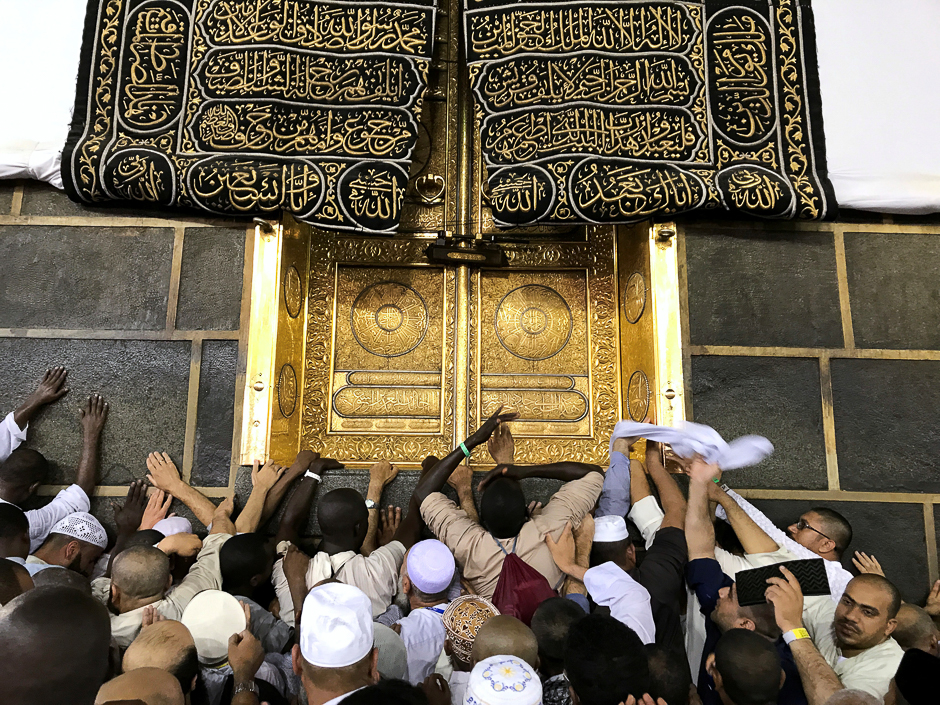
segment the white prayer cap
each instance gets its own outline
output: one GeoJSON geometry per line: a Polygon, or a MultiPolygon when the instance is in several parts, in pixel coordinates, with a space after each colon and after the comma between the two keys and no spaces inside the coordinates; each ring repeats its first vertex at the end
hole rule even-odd
{"type": "Polygon", "coordinates": [[[162,533],[166,537],[173,535],[182,533],[189,534],[193,533],[191,522],[187,519],[183,517],[168,517],[157,522],[152,528],[162,533]]]}
{"type": "Polygon", "coordinates": [[[228,641],[231,636],[246,629],[247,624],[243,606],[234,596],[219,590],[207,590],[196,595],[184,610],[181,620],[182,624],[188,628],[194,639],[199,661],[204,664],[213,665],[226,659],[228,654],[228,641]]]}
{"type": "Polygon", "coordinates": [[[299,643],[301,652],[306,661],[315,666],[327,668],[340,668],[357,663],[370,653],[374,643],[374,633],[371,601],[359,588],[341,583],[327,583],[311,590],[305,598],[302,611],[299,643]]]}
{"type": "Polygon", "coordinates": [[[629,538],[629,535],[624,518],[620,516],[603,516],[595,519],[595,528],[593,542],[617,542],[629,538]]]}
{"type": "Polygon", "coordinates": [[[486,659],[476,664],[471,673],[463,703],[465,705],[540,705],[542,697],[542,686],[536,670],[524,661],[516,657],[507,655],[498,655],[486,659]]]}
{"type": "Polygon", "coordinates": [[[68,515],[55,524],[52,528],[50,533],[60,534],[100,547],[103,551],[107,546],[108,542],[107,533],[99,521],[88,512],[77,512],[68,515]]]}
{"type": "Polygon", "coordinates": [[[382,677],[386,679],[408,680],[407,653],[403,639],[395,631],[381,623],[374,623],[374,644],[378,651],[377,660],[377,669],[382,677]]]}
{"type": "Polygon", "coordinates": [[[440,541],[433,539],[417,542],[409,551],[407,557],[407,573],[410,580],[415,586],[425,594],[432,595],[447,590],[453,579],[456,568],[454,557],[449,548],[440,541]]]}

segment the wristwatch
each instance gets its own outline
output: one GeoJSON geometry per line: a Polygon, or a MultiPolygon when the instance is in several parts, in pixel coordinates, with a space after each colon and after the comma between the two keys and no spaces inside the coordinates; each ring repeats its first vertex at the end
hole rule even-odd
{"type": "Polygon", "coordinates": [[[315,473],[308,469],[305,473],[303,477],[308,477],[317,481],[317,482],[321,482],[321,476],[315,473]]]}
{"type": "Polygon", "coordinates": [[[375,501],[370,499],[366,499],[365,501],[365,505],[367,509],[372,509],[376,507],[376,505],[375,501]]]}
{"type": "Polygon", "coordinates": [[[787,632],[782,635],[786,644],[790,644],[794,641],[802,639],[810,639],[810,636],[808,632],[805,628],[799,628],[787,632]]]}
{"type": "Polygon", "coordinates": [[[260,697],[259,689],[254,680],[248,680],[236,684],[232,692],[233,697],[242,692],[250,692],[259,697],[260,697]]]}

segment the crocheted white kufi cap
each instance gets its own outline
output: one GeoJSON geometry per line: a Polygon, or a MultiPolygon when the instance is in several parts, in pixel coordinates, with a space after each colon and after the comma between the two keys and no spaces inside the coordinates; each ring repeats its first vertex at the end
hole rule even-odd
{"type": "Polygon", "coordinates": [[[228,641],[231,636],[246,629],[247,624],[243,606],[235,597],[228,593],[218,590],[207,590],[196,595],[184,610],[181,621],[189,630],[193,637],[196,647],[199,661],[204,664],[213,665],[226,659],[228,654],[228,641]]]}
{"type": "Polygon", "coordinates": [[[595,519],[594,542],[615,542],[627,539],[629,535],[624,518],[619,516],[603,516],[595,519]]]}
{"type": "Polygon", "coordinates": [[[463,703],[469,705],[540,705],[542,698],[542,686],[536,670],[524,661],[516,657],[507,655],[498,655],[486,659],[478,663],[471,673],[463,703]]]}
{"type": "Polygon", "coordinates": [[[107,546],[108,540],[106,531],[99,521],[88,512],[77,512],[68,515],[55,524],[50,532],[64,535],[100,547],[103,551],[107,546]]]}
{"type": "Polygon", "coordinates": [[[456,567],[454,557],[449,548],[440,541],[433,539],[417,542],[408,552],[407,563],[407,571],[409,579],[420,590],[426,594],[432,594],[441,593],[449,587],[453,579],[456,567]]]}
{"type": "Polygon", "coordinates": [[[301,619],[299,644],[302,655],[312,665],[327,668],[339,668],[351,665],[363,659],[373,649],[374,637],[371,601],[359,588],[341,583],[328,583],[315,588],[310,591],[304,601],[301,619]]]}

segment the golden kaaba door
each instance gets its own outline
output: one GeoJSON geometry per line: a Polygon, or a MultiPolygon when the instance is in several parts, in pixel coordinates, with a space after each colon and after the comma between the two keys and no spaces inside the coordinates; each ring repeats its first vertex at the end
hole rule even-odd
{"type": "MultiPolygon", "coordinates": [[[[442,266],[429,263],[424,251],[432,240],[422,237],[377,238],[318,232],[288,219],[280,229],[255,249],[255,266],[278,272],[253,300],[242,460],[263,454],[285,462],[304,447],[357,467],[384,458],[405,466],[416,466],[428,455],[445,456],[500,405],[521,415],[513,427],[517,463],[547,462],[562,457],[605,463],[610,433],[618,419],[652,417],[663,420],[680,410],[681,397],[665,394],[678,385],[658,362],[656,310],[664,308],[663,296],[651,284],[659,245],[648,227],[617,230],[611,227],[588,228],[580,241],[504,245],[509,266],[497,269],[442,266]]],[[[482,447],[470,459],[477,466],[489,462],[482,447]]]]}

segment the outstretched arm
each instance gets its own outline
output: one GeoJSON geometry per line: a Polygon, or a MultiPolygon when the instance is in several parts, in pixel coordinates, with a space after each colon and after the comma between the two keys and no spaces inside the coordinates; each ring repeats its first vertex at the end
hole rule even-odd
{"type": "MultiPolygon", "coordinates": [[[[314,495],[319,484],[319,480],[304,473],[287,503],[276,534],[276,544],[285,541],[296,543],[307,520],[314,495]]],[[[327,469],[341,468],[342,464],[332,459],[319,457],[317,453],[309,466],[309,474],[320,476],[327,469]]]]}
{"type": "Polygon", "coordinates": [[[181,479],[179,471],[168,454],[153,451],[148,457],[146,462],[148,471],[147,477],[151,484],[183,502],[203,525],[207,527],[212,523],[216,508],[210,500],[197,490],[181,479]]]}
{"type": "Polygon", "coordinates": [[[256,531],[261,521],[264,506],[268,493],[284,473],[286,468],[275,464],[270,460],[259,469],[260,461],[255,460],[251,475],[253,487],[248,500],[236,520],[235,525],[238,533],[251,533],[256,531]]]}
{"type": "Polygon", "coordinates": [[[109,406],[100,395],[94,394],[89,397],[86,407],[81,410],[81,423],[83,431],[83,442],[82,451],[77,473],[76,483],[91,498],[96,485],[99,466],[99,455],[101,434],[108,414],[109,406]]]}
{"type": "Polygon", "coordinates": [[[779,549],[777,542],[772,538],[720,487],[712,482],[709,490],[711,499],[716,502],[724,509],[729,522],[741,542],[746,554],[754,554],[774,552],[779,549]]]}
{"type": "Polygon", "coordinates": [[[20,429],[25,430],[27,426],[44,406],[53,403],[68,393],[69,389],[65,386],[68,370],[62,367],[48,368],[38,386],[14,412],[14,421],[20,429]]]}
{"type": "Polygon", "coordinates": [[[592,464],[569,461],[529,466],[515,465],[493,468],[481,482],[480,489],[484,489],[489,483],[500,476],[518,480],[529,478],[540,478],[560,480],[564,482],[568,482],[580,479],[592,472],[604,473],[604,469],[600,466],[592,464]]]}
{"type": "Polygon", "coordinates": [[[382,460],[377,462],[370,467],[370,480],[367,492],[367,502],[371,500],[373,504],[368,510],[368,522],[367,533],[360,550],[363,556],[369,556],[378,546],[377,540],[379,524],[379,516],[381,509],[381,500],[384,489],[398,474],[398,468],[387,461],[382,460]]]}
{"type": "Polygon", "coordinates": [[[646,452],[646,467],[657,488],[661,505],[665,515],[661,527],[672,527],[683,528],[685,523],[686,509],[686,502],[674,478],[665,468],[661,459],[661,449],[658,443],[647,441],[646,452]]]}
{"type": "Polygon", "coordinates": [[[719,469],[716,464],[708,465],[698,456],[692,461],[689,471],[690,480],[689,495],[685,525],[686,542],[690,561],[702,558],[715,558],[715,539],[714,526],[709,515],[708,485],[714,485],[713,479],[718,477],[719,469]]]}
{"type": "Polygon", "coordinates": [[[299,451],[294,461],[287,470],[277,481],[266,496],[261,518],[262,523],[267,522],[274,513],[285,495],[288,489],[296,479],[304,474],[308,469],[310,465],[320,455],[309,450],[299,451]]]}
{"type": "MultiPolygon", "coordinates": [[[[419,507],[430,494],[442,491],[451,474],[466,456],[459,446],[441,460],[424,475],[418,483],[412,496],[417,500],[419,507]]],[[[515,419],[519,415],[514,413],[501,414],[502,405],[476,432],[466,439],[464,445],[468,451],[486,442],[494,432],[498,425],[515,419]]]]}

